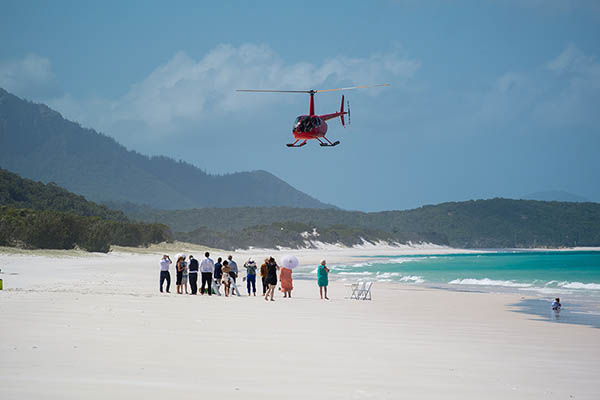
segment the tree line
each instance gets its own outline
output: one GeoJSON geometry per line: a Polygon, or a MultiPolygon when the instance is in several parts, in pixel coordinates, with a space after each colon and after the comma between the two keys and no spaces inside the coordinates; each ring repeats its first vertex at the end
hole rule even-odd
{"type": "Polygon", "coordinates": [[[0,246],[19,247],[29,249],[67,249],[80,248],[87,251],[98,252],[108,252],[111,245],[130,246],[146,246],[152,243],[158,243],[171,240],[171,234],[169,228],[162,224],[111,220],[103,219],[97,216],[83,216],[72,213],[49,210],[20,209],[8,206],[0,206],[0,246]]]}

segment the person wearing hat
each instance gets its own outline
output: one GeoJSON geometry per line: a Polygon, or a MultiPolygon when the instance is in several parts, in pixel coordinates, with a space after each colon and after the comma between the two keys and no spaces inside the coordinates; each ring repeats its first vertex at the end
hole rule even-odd
{"type": "Polygon", "coordinates": [[[251,257],[246,263],[244,263],[243,267],[246,268],[247,274],[246,278],[248,295],[249,297],[251,294],[251,289],[252,287],[252,292],[255,297],[256,295],[256,277],[257,265],[251,257]]]}

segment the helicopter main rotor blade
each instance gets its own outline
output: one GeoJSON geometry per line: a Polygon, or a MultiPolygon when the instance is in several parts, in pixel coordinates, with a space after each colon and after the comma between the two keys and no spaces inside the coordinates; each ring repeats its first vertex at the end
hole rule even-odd
{"type": "Polygon", "coordinates": [[[363,88],[381,87],[386,86],[390,86],[390,84],[386,83],[385,84],[369,85],[365,85],[350,87],[332,89],[320,90],[315,90],[314,92],[318,93],[335,91],[348,90],[363,88]]]}
{"type": "Polygon", "coordinates": [[[302,90],[237,90],[235,91],[242,92],[264,92],[283,93],[309,93],[312,91],[302,90]]]}
{"type": "Polygon", "coordinates": [[[350,87],[332,89],[318,90],[261,90],[263,89],[242,90],[238,89],[237,92],[251,92],[272,93],[306,93],[311,94],[318,93],[335,91],[350,90],[362,88],[382,87],[386,86],[390,86],[390,84],[386,83],[385,84],[369,85],[365,85],[350,87]]]}

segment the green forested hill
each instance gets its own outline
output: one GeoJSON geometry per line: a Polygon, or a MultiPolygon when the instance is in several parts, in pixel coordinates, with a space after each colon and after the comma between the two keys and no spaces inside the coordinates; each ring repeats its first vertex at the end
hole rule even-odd
{"type": "Polygon", "coordinates": [[[331,207],[297,190],[280,179],[265,171],[244,172],[225,175],[211,175],[185,162],[180,162],[164,157],[147,157],[126,149],[111,138],[64,119],[60,114],[41,104],[35,104],[21,99],[0,88],[0,166],[28,178],[53,183],[98,202],[111,201],[144,204],[163,209],[177,209],[199,207],[272,206],[283,205],[296,207],[321,208],[331,207]],[[219,192],[219,196],[205,195],[219,192]]]}
{"type": "Polygon", "coordinates": [[[109,209],[108,207],[87,201],[84,197],[70,192],[52,183],[46,184],[22,178],[15,174],[0,168],[0,205],[10,206],[16,208],[22,208],[38,210],[50,210],[68,212],[83,216],[97,216],[103,219],[108,219],[124,221],[128,219],[122,212],[109,209]]]}
{"type": "MultiPolygon", "coordinates": [[[[224,209],[212,208],[171,211],[159,211],[129,207],[126,211],[130,217],[150,222],[159,222],[170,226],[175,232],[190,232],[177,237],[197,242],[201,236],[206,242],[211,234],[233,244],[236,239],[251,246],[257,246],[247,239],[254,231],[260,238],[260,242],[268,242],[270,237],[273,245],[281,245],[267,227],[273,224],[284,224],[290,235],[295,234],[295,240],[301,242],[300,233],[315,228],[320,232],[338,233],[342,243],[351,244],[361,243],[356,237],[357,229],[362,230],[363,239],[407,241],[424,241],[456,247],[485,248],[588,246],[600,246],[600,203],[578,203],[501,199],[491,199],[430,205],[407,211],[391,211],[370,213],[335,210],[302,209],[281,207],[265,208],[236,208],[224,209]],[[287,223],[301,223],[301,226],[287,223]]],[[[290,243],[289,236],[281,242],[290,243]]]]}
{"type": "Polygon", "coordinates": [[[0,169],[0,246],[30,248],[70,249],[77,246],[85,250],[107,252],[111,245],[140,246],[171,240],[171,232],[166,225],[155,223],[131,222],[122,212],[111,210],[104,206],[98,205],[53,184],[45,184],[24,179],[13,173],[0,169]]]}

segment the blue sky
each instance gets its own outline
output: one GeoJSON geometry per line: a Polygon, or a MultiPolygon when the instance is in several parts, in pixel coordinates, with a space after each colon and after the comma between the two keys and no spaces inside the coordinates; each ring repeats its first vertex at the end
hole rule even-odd
{"type": "MultiPolygon", "coordinates": [[[[367,210],[402,209],[447,201],[497,197],[515,197],[543,190],[564,190],[600,202],[600,115],[600,2],[582,0],[460,1],[222,2],[132,2],[28,2],[3,0],[0,6],[0,86],[24,98],[49,104],[67,117],[115,138],[126,147],[145,154],[162,154],[187,161],[213,174],[264,168],[318,199],[349,209],[367,210]],[[389,82],[390,88],[346,92],[352,112],[352,125],[344,130],[337,121],[330,121],[328,136],[342,145],[329,149],[310,144],[301,149],[287,149],[294,117],[308,112],[308,98],[303,95],[235,93],[237,88],[290,89],[328,88],[389,82]]],[[[317,113],[331,113],[339,107],[340,93],[316,95],[317,113]]]]}

